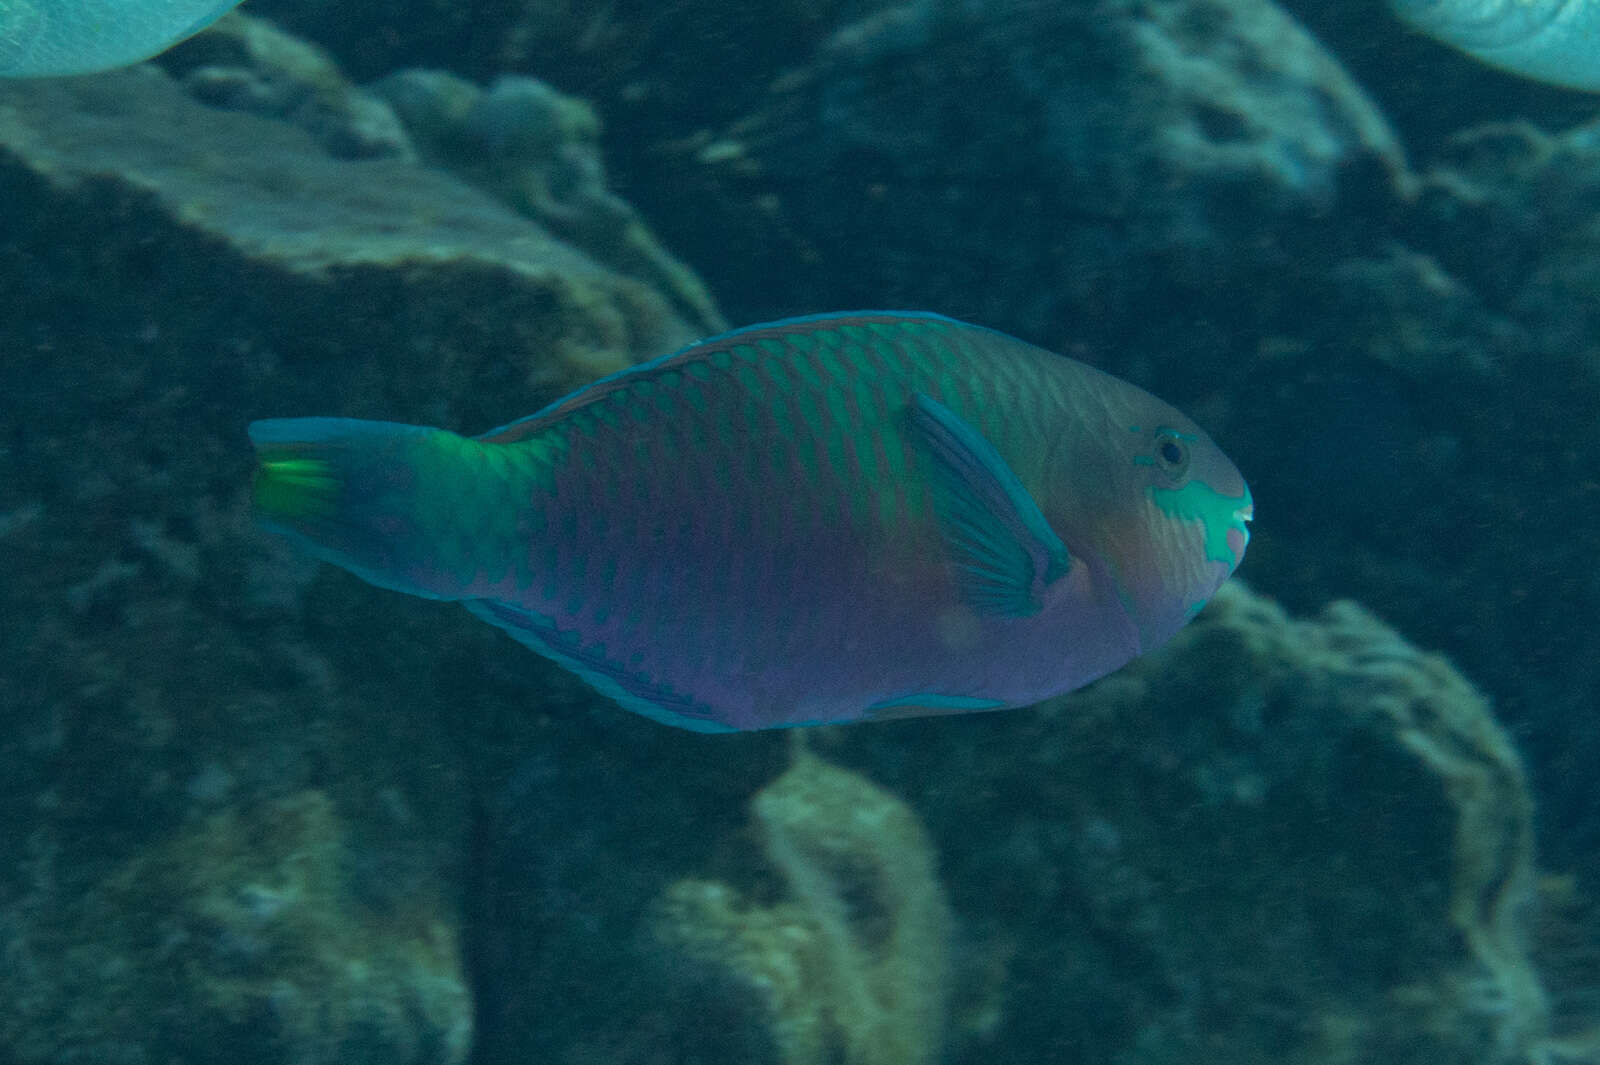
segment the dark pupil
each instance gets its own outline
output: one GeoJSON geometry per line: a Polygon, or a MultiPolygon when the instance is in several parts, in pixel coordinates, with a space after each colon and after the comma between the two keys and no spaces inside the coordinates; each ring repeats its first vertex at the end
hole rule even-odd
{"type": "Polygon", "coordinates": [[[1180,448],[1175,442],[1168,440],[1160,444],[1158,449],[1161,459],[1170,466],[1177,466],[1182,461],[1182,452],[1180,448]]]}

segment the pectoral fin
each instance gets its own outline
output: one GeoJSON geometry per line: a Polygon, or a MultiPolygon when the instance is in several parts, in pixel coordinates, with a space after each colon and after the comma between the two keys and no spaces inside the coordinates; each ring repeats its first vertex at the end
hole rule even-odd
{"type": "Polygon", "coordinates": [[[958,572],[963,598],[978,613],[1022,617],[1038,612],[1045,587],[1068,573],[1072,563],[1066,547],[1049,525],[1035,500],[989,441],[949,409],[931,397],[918,392],[908,408],[912,439],[928,458],[933,480],[933,497],[941,533],[958,572]]]}

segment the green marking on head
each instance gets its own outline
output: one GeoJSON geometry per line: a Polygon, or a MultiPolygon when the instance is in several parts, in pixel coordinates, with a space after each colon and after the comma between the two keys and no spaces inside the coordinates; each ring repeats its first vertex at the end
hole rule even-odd
{"type": "Polygon", "coordinates": [[[1232,568],[1241,560],[1229,545],[1227,533],[1236,529],[1247,543],[1249,535],[1247,523],[1252,505],[1248,488],[1239,496],[1225,495],[1199,479],[1193,479],[1177,489],[1154,486],[1150,489],[1153,501],[1166,513],[1180,520],[1199,520],[1204,526],[1207,559],[1223,563],[1232,568]]]}
{"type": "Polygon", "coordinates": [[[340,482],[327,460],[303,457],[279,458],[263,457],[258,467],[253,486],[253,501],[263,515],[285,521],[327,515],[335,509],[340,482]]]}

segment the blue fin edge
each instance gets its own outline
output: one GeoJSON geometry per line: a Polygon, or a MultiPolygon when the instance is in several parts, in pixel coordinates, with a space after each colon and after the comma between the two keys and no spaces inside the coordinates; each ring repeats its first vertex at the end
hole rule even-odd
{"type": "Polygon", "coordinates": [[[1041,609],[1036,582],[1042,587],[1065,575],[1071,567],[1071,555],[1015,472],[984,436],[944,405],[926,394],[916,393],[909,408],[913,432],[935,464],[938,491],[935,498],[941,530],[960,573],[963,594],[970,606],[983,613],[1025,617],[1041,609]]]}
{"type": "Polygon", "coordinates": [[[957,712],[1001,709],[1009,705],[1005,701],[970,696],[944,695],[933,693],[920,693],[875,702],[866,708],[869,715],[901,708],[925,708],[933,710],[957,712]]]}
{"type": "Polygon", "coordinates": [[[563,646],[560,632],[549,618],[536,612],[495,600],[479,599],[464,602],[467,609],[481,619],[505,631],[514,639],[574,673],[600,693],[628,710],[663,724],[701,733],[723,733],[741,731],[712,718],[712,709],[631,675],[603,658],[583,655],[577,649],[563,646]]]}
{"type": "Polygon", "coordinates": [[[523,438],[543,421],[591,392],[605,389],[620,380],[648,373],[707,349],[756,333],[855,320],[908,320],[931,321],[988,332],[998,332],[985,327],[966,323],[935,312],[919,311],[860,310],[856,311],[821,313],[789,317],[742,327],[700,339],[678,349],[601,377],[553,401],[534,413],[478,435],[474,439],[496,442],[505,442],[523,438]]]}

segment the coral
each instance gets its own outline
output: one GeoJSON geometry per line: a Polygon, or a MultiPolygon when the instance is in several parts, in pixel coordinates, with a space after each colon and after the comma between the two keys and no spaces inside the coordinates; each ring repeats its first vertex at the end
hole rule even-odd
{"type": "Polygon", "coordinates": [[[632,207],[608,189],[600,149],[600,118],[588,104],[527,76],[502,76],[487,91],[442,71],[410,70],[387,76],[372,87],[400,113],[427,157],[469,180],[620,272],[650,283],[674,301],[677,311],[709,333],[727,328],[706,288],[694,272],[664,249],[632,207]]]}
{"type": "Polygon", "coordinates": [[[161,57],[161,65],[179,77],[192,96],[209,104],[280,119],[306,130],[330,154],[345,159],[396,158],[415,161],[415,153],[396,114],[381,99],[354,86],[324,49],[280,31],[273,23],[236,10],[203,33],[161,57]]]}
{"type": "MultiPolygon", "coordinates": [[[[442,393],[462,393],[468,363],[511,377],[475,389],[512,402],[487,411],[413,411],[413,420],[455,423],[466,429],[496,424],[539,407],[536,374],[558,378],[548,391],[557,392],[682,344],[704,330],[678,318],[665,296],[638,279],[620,275],[483,193],[435,169],[397,159],[334,160],[303,132],[285,123],[197,104],[159,70],[148,66],[108,75],[0,86],[0,182],[13,191],[2,206],[18,240],[55,256],[47,273],[34,269],[16,291],[33,294],[37,303],[20,308],[42,319],[73,303],[69,293],[50,300],[36,287],[61,275],[63,289],[93,293],[106,304],[125,297],[157,317],[164,347],[201,333],[213,359],[218,335],[272,327],[288,306],[296,309],[281,345],[302,357],[320,343],[338,343],[357,357],[382,358],[384,381],[404,380],[435,401],[442,393]],[[133,268],[126,256],[161,255],[162,269],[133,268]],[[115,281],[105,285],[83,274],[106,262],[115,281]],[[86,261],[74,260],[80,232],[96,252],[86,261]]],[[[380,396],[376,383],[345,382],[333,394],[380,396]]],[[[384,415],[405,413],[386,403],[384,415]]],[[[232,417],[250,413],[241,402],[232,417]]]]}
{"type": "Polygon", "coordinates": [[[524,658],[444,617],[426,638],[403,613],[367,629],[352,614],[351,588],[281,555],[250,523],[244,422],[270,413],[351,413],[482,429],[525,413],[583,381],[684,343],[698,333],[650,286],[615,273],[494,199],[440,172],[396,158],[333,159],[306,133],[278,120],[200,105],[158,66],[98,76],[0,84],[0,276],[4,403],[0,408],[0,596],[8,622],[0,626],[0,852],[1,996],[0,1057],[11,1062],[450,1062],[462,1058],[470,1014],[455,939],[469,787],[492,752],[470,766],[457,729],[487,717],[463,709],[514,704],[520,721],[551,697],[536,668],[509,699],[488,662],[524,658]]]}
{"type": "Polygon", "coordinates": [[[954,1002],[970,1001],[981,954],[1004,957],[1005,980],[983,1026],[952,1010],[951,1061],[1017,1060],[1041,1044],[1059,1048],[1064,1059],[1139,1065],[1221,1060],[1236,1065],[1513,1065],[1544,1044],[1550,1008],[1529,948],[1534,891],[1532,804],[1521,760],[1481,694],[1443,657],[1420,650],[1355,603],[1335,602],[1310,618],[1294,618],[1234,580],[1169,645],[1086,689],[1033,710],[818,736],[911,802],[938,843],[943,881],[965,934],[954,1002]]]}
{"type": "Polygon", "coordinates": [[[790,900],[767,906],[753,905],[725,884],[693,879],[678,880],[665,893],[657,935],[687,955],[722,968],[765,1004],[773,1041],[785,1065],[928,1065],[938,1059],[942,1047],[949,974],[950,913],[937,877],[934,851],[913,812],[900,801],[856,775],[800,751],[790,769],[755,796],[750,807],[763,836],[766,855],[789,886],[790,900]]]}
{"type": "Polygon", "coordinates": [[[750,112],[695,139],[690,129],[655,153],[672,172],[638,200],[676,251],[699,264],[732,318],[760,318],[786,304],[825,307],[883,303],[950,310],[1060,350],[1082,344],[1113,368],[1162,380],[1164,396],[1218,387],[1243,338],[1274,326],[1289,302],[1261,297],[1289,277],[1317,276],[1332,251],[1370,238],[1362,213],[1393,201],[1410,183],[1400,145],[1376,108],[1318,43],[1268,0],[1099,0],[1067,4],[1024,0],[920,0],[887,8],[871,5],[788,71],[750,112]]]}
{"type": "Polygon", "coordinates": [[[217,1047],[232,1047],[226,1059],[244,1065],[381,1060],[418,1065],[448,1065],[465,1060],[472,1033],[471,1003],[461,968],[454,915],[436,899],[414,896],[395,908],[374,908],[353,896],[344,871],[348,847],[340,820],[325,794],[308,791],[246,811],[227,809],[198,820],[172,838],[137,855],[11,946],[14,965],[5,978],[4,995],[13,1005],[0,1023],[0,1042],[21,1062],[55,1062],[86,1054],[132,1061],[214,1061],[217,1047]]]}
{"type": "MultiPolygon", "coordinates": [[[[1075,748],[1051,752],[1064,766],[1029,804],[1061,811],[1082,826],[1064,861],[1094,923],[1109,922],[1159,974],[1154,985],[1184,988],[1178,1002],[1162,1004],[1142,979],[1128,989],[1149,1011],[1133,1023],[1159,1036],[1139,1060],[1159,1061],[1209,1048],[1230,1061],[1517,1062],[1546,1030],[1546,1003],[1529,954],[1528,918],[1533,900],[1532,805],[1520,759],[1481,695],[1442,657],[1418,650],[1357,605],[1338,601],[1310,620],[1293,620],[1234,581],[1169,648],[1085,693],[1061,701],[1075,748]]],[[[1126,981],[1131,971],[1115,960],[1104,981],[1126,981]]]]}
{"type": "Polygon", "coordinates": [[[1402,1043],[1417,1029],[1429,1032],[1439,1048],[1459,1043],[1461,1055],[1478,1054],[1490,1061],[1517,1062],[1544,1032],[1548,1020],[1545,995],[1530,958],[1529,918],[1535,904],[1532,813],[1521,759],[1479,695],[1444,658],[1419,652],[1354,604],[1341,601],[1325,610],[1315,641],[1302,640],[1305,667],[1319,671],[1333,704],[1351,724],[1383,735],[1410,754],[1444,795],[1452,814],[1451,869],[1446,916],[1460,937],[1462,955],[1423,982],[1398,986],[1389,991],[1390,1004],[1402,1014],[1390,1022],[1402,1043]]]}

